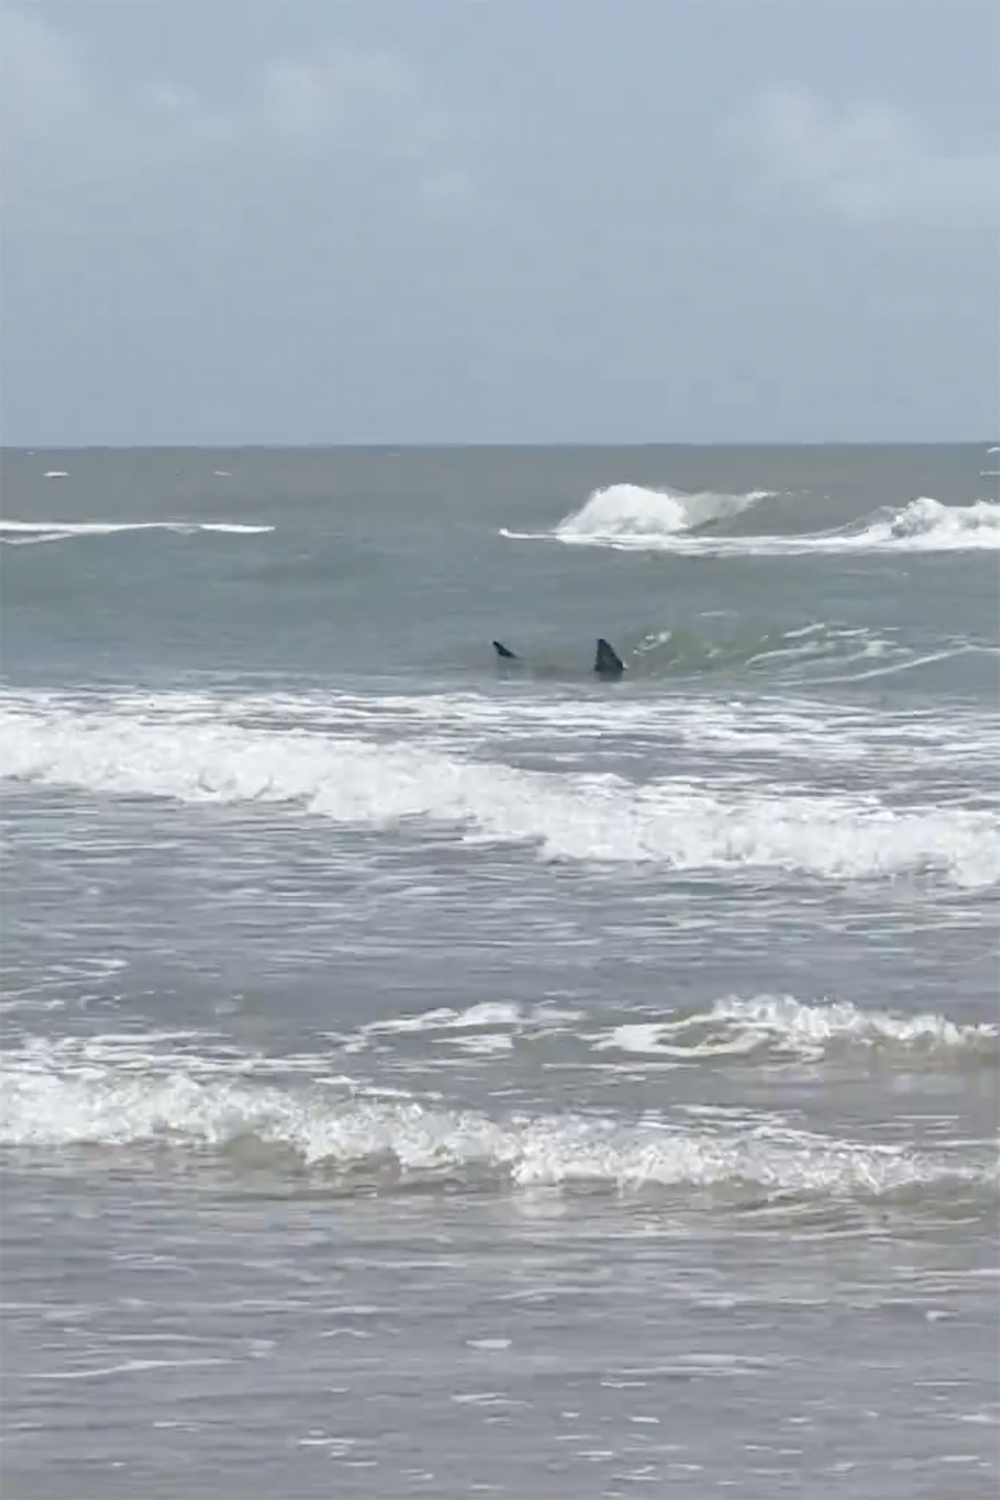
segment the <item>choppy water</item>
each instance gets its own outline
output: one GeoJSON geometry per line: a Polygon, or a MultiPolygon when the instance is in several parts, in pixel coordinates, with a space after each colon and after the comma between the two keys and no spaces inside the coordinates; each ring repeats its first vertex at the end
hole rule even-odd
{"type": "Polygon", "coordinates": [[[998,1482],[997,1150],[998,606],[996,463],[985,448],[5,453],[1,534],[4,1033],[2,1090],[4,1497],[242,1497],[693,1494],[987,1497],[998,1482]],[[629,668],[620,683],[599,683],[590,670],[596,636],[611,638],[629,668]],[[493,637],[521,658],[501,667],[493,637]]]}

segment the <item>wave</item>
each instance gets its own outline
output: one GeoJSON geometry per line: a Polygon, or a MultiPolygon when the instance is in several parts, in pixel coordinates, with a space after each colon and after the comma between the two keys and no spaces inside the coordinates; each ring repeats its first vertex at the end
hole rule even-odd
{"type": "Polygon", "coordinates": [[[812,1061],[859,1049],[870,1055],[898,1057],[910,1066],[922,1057],[928,1061],[983,1059],[994,1066],[1000,1054],[1000,1028],[990,1023],[959,1023],[931,1013],[909,1016],[898,1012],[868,1011],[847,1002],[804,1003],[791,996],[760,995],[750,998],[731,996],[717,1000],[709,1009],[677,1019],[636,1022],[615,1026],[594,1040],[599,1050],[660,1054],[691,1062],[712,1057],[752,1054],[764,1050],[812,1061]]]}
{"type": "Polygon", "coordinates": [[[556,535],[565,542],[575,540],[654,537],[687,532],[713,522],[733,517],[770,495],[770,491],[754,491],[743,494],[730,494],[707,491],[688,493],[668,488],[660,490],[625,483],[595,491],[580,511],[567,516],[556,528],[556,535]]]}
{"type": "Polygon", "coordinates": [[[165,798],[188,804],[276,803],[366,830],[446,829],[463,842],[524,845],[554,860],[649,864],[688,871],[743,870],[797,871],[824,879],[854,880],[933,872],[962,887],[987,886],[1000,879],[1000,832],[991,811],[951,806],[890,807],[873,793],[808,794],[797,786],[734,784],[730,777],[714,785],[669,776],[637,784],[612,773],[530,770],[476,758],[425,742],[389,743],[304,729],[274,729],[179,716],[8,702],[0,714],[0,768],[5,778],[126,797],[165,798]]]}
{"type": "Polygon", "coordinates": [[[864,548],[937,551],[971,549],[994,549],[1000,547],[1000,503],[984,500],[965,506],[945,505],[931,497],[920,497],[897,510],[887,509],[878,515],[853,538],[853,545],[864,548]]]}
{"type": "Polygon", "coordinates": [[[668,487],[656,489],[628,483],[620,483],[594,491],[582,508],[563,518],[552,533],[528,533],[502,529],[501,534],[509,538],[530,540],[554,538],[569,543],[621,546],[655,545],[658,539],[679,535],[737,515],[770,495],[771,491],[752,491],[740,495],[708,491],[688,493],[668,487]]]}
{"type": "Polygon", "coordinates": [[[742,495],[691,494],[651,490],[631,485],[618,485],[595,492],[581,509],[563,518],[553,531],[541,533],[501,531],[507,538],[525,540],[554,540],[568,544],[710,556],[772,556],[861,551],[943,552],[1000,548],[1000,503],[983,499],[967,506],[946,505],[931,497],[919,497],[898,508],[884,507],[859,521],[818,533],[758,534],[725,535],[723,523],[774,492],[757,491],[742,495]],[[703,529],[710,523],[717,523],[710,532],[703,529]]]}
{"type": "Polygon", "coordinates": [[[106,536],[129,532],[162,531],[182,536],[190,536],[199,533],[218,533],[238,535],[253,535],[275,531],[274,525],[224,522],[163,521],[141,522],[100,522],[24,521],[2,519],[0,523],[0,542],[9,545],[22,545],[89,537],[106,536]]]}
{"type": "MultiPolygon", "coordinates": [[[[857,664],[869,665],[876,660],[880,669],[905,670],[916,664],[913,655],[891,635],[817,622],[790,629],[706,635],[682,625],[649,633],[639,643],[627,664],[630,671],[642,676],[690,676],[744,669],[748,672],[782,675],[786,680],[801,679],[804,672],[813,681],[816,668],[841,667],[858,670],[857,664]]],[[[977,649],[972,643],[958,643],[948,648],[946,654],[962,654],[977,649]]]]}
{"type": "Polygon", "coordinates": [[[383,1055],[401,1046],[409,1055],[425,1034],[437,1045],[444,1041],[453,1049],[481,1055],[509,1053],[517,1046],[530,1047],[534,1053],[557,1037],[563,1051],[568,1043],[584,1044],[595,1054],[621,1053],[668,1057],[673,1066],[696,1065],[746,1057],[773,1056],[777,1061],[798,1060],[815,1063],[847,1057],[883,1066],[948,1068],[995,1067],[1000,1057],[1000,1027],[990,1022],[956,1022],[945,1016],[865,1009],[842,1000],[801,1001],[792,996],[762,994],[747,998],[732,994],[716,1000],[708,1008],[657,1019],[646,1014],[593,1029],[594,1015],[548,1002],[532,1006],[503,1001],[483,1002],[461,1010],[445,1007],[366,1022],[355,1031],[323,1033],[342,1054],[353,1057],[372,1049],[383,1055]]]}
{"type": "MultiPolygon", "coordinates": [[[[925,667],[970,656],[997,657],[1000,648],[985,641],[944,636],[938,649],[918,652],[904,642],[895,626],[881,632],[816,621],[806,626],[761,630],[760,626],[734,622],[728,630],[703,628],[700,622],[709,614],[733,614],[723,611],[702,613],[693,625],[677,623],[668,628],[616,639],[616,647],[626,667],[630,683],[738,674],[740,678],[756,677],[802,689],[921,671],[925,667]]],[[[543,680],[549,683],[594,681],[590,660],[584,667],[579,650],[575,666],[557,664],[550,656],[535,656],[518,641],[518,660],[511,674],[512,680],[543,680]]],[[[615,708],[625,717],[620,698],[615,708]]]]}
{"type": "MultiPolygon", "coordinates": [[[[271,692],[228,697],[180,690],[152,695],[124,692],[95,700],[124,715],[157,715],[180,721],[247,724],[279,730],[319,731],[328,736],[347,731],[378,738],[419,734],[437,748],[463,750],[492,743],[501,749],[519,741],[535,750],[554,749],[562,766],[570,765],[574,750],[593,767],[595,752],[608,747],[641,752],[679,747],[695,751],[706,770],[712,757],[745,765],[760,758],[876,767],[889,778],[903,769],[910,781],[915,768],[988,773],[990,786],[1000,750],[1000,730],[994,713],[954,705],[944,717],[937,708],[894,710],[858,705],[840,705],[804,697],[755,695],[751,701],[697,695],[608,699],[608,695],[548,694],[541,696],[455,692],[368,695],[345,692],[271,692]]],[[[0,694],[0,717],[6,706],[42,718],[54,707],[74,710],[86,700],[42,693],[0,694]]],[[[859,659],[890,653],[891,645],[863,630],[835,632],[843,649],[853,644],[859,659]]],[[[783,633],[783,641],[826,639],[827,628],[820,625],[783,633]]],[[[637,651],[656,653],[661,637],[647,637],[637,651]]]]}
{"type": "Polygon", "coordinates": [[[89,1061],[66,1065],[36,1046],[25,1056],[6,1050],[0,1107],[0,1140],[5,1146],[39,1150],[89,1146],[116,1152],[150,1145],[181,1154],[215,1152],[237,1170],[246,1166],[288,1173],[316,1169],[352,1185],[458,1184],[477,1187],[555,1187],[637,1191],[651,1188],[749,1190],[755,1195],[876,1199],[904,1191],[996,1191],[996,1162],[984,1149],[919,1151],[908,1146],[861,1143],[791,1127],[764,1116],[738,1122],[706,1117],[678,1122],[646,1117],[639,1121],[573,1113],[515,1114],[495,1119],[478,1111],[428,1105],[406,1097],[360,1097],[342,1085],[287,1087],[196,1075],[179,1065],[154,1073],[118,1069],[89,1061]]]}

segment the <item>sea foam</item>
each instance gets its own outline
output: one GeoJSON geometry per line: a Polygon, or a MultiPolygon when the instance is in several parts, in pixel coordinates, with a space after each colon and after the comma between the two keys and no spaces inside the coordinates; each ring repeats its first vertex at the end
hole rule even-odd
{"type": "Polygon", "coordinates": [[[289,1087],[222,1078],[199,1077],[180,1066],[151,1074],[45,1056],[37,1047],[27,1059],[7,1051],[0,1102],[0,1144],[43,1152],[86,1145],[112,1152],[152,1145],[182,1155],[210,1150],[239,1170],[242,1164],[277,1171],[321,1169],[362,1185],[373,1176],[384,1186],[415,1181],[521,1187],[584,1187],[633,1192],[650,1188],[747,1189],[759,1194],[876,1198],[902,1190],[996,1191],[996,1162],[984,1153],[923,1152],[908,1146],[853,1141],[790,1126],[765,1116],[737,1123],[705,1118],[674,1120],[551,1112],[497,1116],[404,1098],[357,1097],[342,1085],[289,1087]]]}
{"type": "Polygon", "coordinates": [[[150,714],[63,706],[57,700],[29,705],[8,699],[0,709],[0,770],[6,778],[106,795],[168,799],[187,804],[273,803],[362,829],[419,832],[422,826],[448,830],[464,842],[526,845],[550,860],[651,864],[687,871],[744,870],[796,871],[833,880],[874,879],[931,872],[967,887],[990,885],[1000,877],[1000,831],[989,809],[926,805],[894,807],[872,792],[808,792],[795,785],[744,785],[667,776],[637,783],[613,773],[528,770],[417,740],[386,744],[352,734],[339,736],[150,714]]]}

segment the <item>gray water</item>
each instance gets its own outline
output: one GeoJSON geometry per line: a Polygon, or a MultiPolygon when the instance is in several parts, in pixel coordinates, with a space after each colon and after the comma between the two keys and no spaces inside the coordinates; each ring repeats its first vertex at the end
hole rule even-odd
{"type": "Polygon", "coordinates": [[[998,466],[986,444],[944,448],[6,452],[3,456],[2,604],[3,1326],[3,1500],[181,1497],[626,1496],[993,1497],[998,1479],[997,1120],[998,466]],[[620,682],[600,682],[590,668],[598,635],[610,638],[628,667],[620,682]],[[493,637],[520,658],[501,666],[493,637]]]}

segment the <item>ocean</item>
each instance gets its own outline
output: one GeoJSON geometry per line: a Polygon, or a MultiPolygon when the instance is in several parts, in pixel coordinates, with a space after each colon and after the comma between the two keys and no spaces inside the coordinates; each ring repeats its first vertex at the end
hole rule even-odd
{"type": "Polygon", "coordinates": [[[998,1485],[998,883],[1000,879],[1000,460],[988,443],[942,447],[4,451],[0,553],[2,841],[3,1500],[220,1500],[504,1496],[544,1500],[641,1495],[992,1500],[998,1485]],[[599,636],[625,661],[620,681],[592,671],[599,636]]]}

